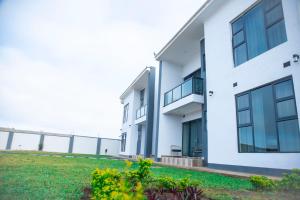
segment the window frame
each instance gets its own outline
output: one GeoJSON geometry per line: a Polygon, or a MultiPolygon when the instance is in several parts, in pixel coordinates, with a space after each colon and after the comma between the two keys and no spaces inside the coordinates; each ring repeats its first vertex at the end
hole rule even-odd
{"type": "Polygon", "coordinates": [[[123,108],[123,124],[125,124],[128,120],[129,105],[129,103],[127,103],[123,108]]]}
{"type": "Polygon", "coordinates": [[[119,151],[124,152],[126,151],[126,145],[127,133],[125,132],[121,134],[121,150],[119,151]]]}
{"type": "Polygon", "coordinates": [[[231,28],[231,43],[232,53],[234,68],[235,68],[264,53],[288,41],[288,38],[286,29],[286,25],[285,21],[284,12],[282,4],[282,0],[281,0],[277,3],[268,9],[266,9],[266,5],[265,4],[266,0],[259,0],[253,4],[239,15],[230,22],[231,28]],[[258,4],[262,4],[259,6],[262,6],[264,19],[263,18],[264,24],[264,32],[266,40],[267,48],[267,50],[262,52],[255,56],[249,59],[248,45],[247,38],[247,34],[245,30],[244,19],[243,19],[246,14],[257,6],[260,5],[258,4]],[[284,23],[285,30],[286,40],[279,44],[273,47],[270,47],[268,33],[267,34],[268,29],[277,24],[281,22],[282,20],[284,23]],[[282,17],[278,19],[271,24],[267,25],[267,21],[266,17],[267,13],[271,12],[275,7],[280,6],[282,11],[282,17]],[[244,44],[245,44],[246,50],[246,61],[242,62],[243,63],[236,64],[235,57],[235,49],[239,47],[244,44]],[[239,32],[243,31],[244,41],[239,43],[239,44],[234,45],[234,36],[236,36],[239,32]],[[233,24],[239,20],[242,20],[243,23],[243,27],[239,30],[235,32],[234,32],[233,28],[233,24]]]}
{"type": "Polygon", "coordinates": [[[283,78],[282,78],[262,85],[243,92],[239,93],[235,95],[235,101],[236,123],[238,153],[300,153],[300,151],[281,151],[279,138],[278,123],[280,122],[298,119],[298,130],[300,134],[300,129],[298,113],[295,92],[294,84],[292,76],[288,76],[283,78]],[[257,152],[255,146],[254,126],[253,125],[252,103],[251,92],[256,90],[271,85],[272,87],[274,105],[275,119],[277,139],[278,151],[262,152],[257,152]],[[252,127],[253,152],[242,152],[240,147],[240,143],[239,128],[243,128],[244,127],[252,127]],[[295,109],[295,115],[281,118],[278,117],[277,104],[279,102],[285,101],[290,99],[294,99],[295,109]],[[276,85],[286,81],[291,81],[291,85],[293,93],[294,94],[287,97],[276,99],[276,95],[275,86],[276,85]],[[247,124],[239,125],[238,116],[238,112],[246,110],[249,109],[250,111],[250,124],[247,124]],[[238,109],[238,97],[240,97],[247,94],[248,96],[249,104],[248,108],[238,109]]]}

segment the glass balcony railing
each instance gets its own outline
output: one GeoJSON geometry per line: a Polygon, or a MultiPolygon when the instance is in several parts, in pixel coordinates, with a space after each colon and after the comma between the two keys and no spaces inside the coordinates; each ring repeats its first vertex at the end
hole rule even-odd
{"type": "Polygon", "coordinates": [[[141,106],[138,110],[137,108],[136,115],[136,119],[138,119],[146,115],[147,111],[147,105],[143,105],[145,106],[141,106]]]}
{"type": "Polygon", "coordinates": [[[183,83],[169,91],[164,94],[164,106],[168,105],[189,95],[194,94],[203,94],[203,80],[200,78],[192,77],[192,78],[185,80],[183,83]]]}

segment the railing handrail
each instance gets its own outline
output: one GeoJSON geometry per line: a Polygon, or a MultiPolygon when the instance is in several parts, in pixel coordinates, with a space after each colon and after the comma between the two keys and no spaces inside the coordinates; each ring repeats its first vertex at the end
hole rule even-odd
{"type": "Polygon", "coordinates": [[[145,104],[141,106],[136,110],[136,119],[138,119],[146,115],[146,112],[147,104],[145,104]],[[144,110],[144,112],[142,116],[141,111],[144,110]],[[138,111],[140,111],[140,116],[138,116],[138,111]]]}
{"type": "MultiPolygon", "coordinates": [[[[173,101],[173,92],[172,95],[172,102],[171,102],[167,104],[166,104],[165,100],[166,94],[167,94],[175,89],[179,87],[181,88],[181,94],[179,99],[178,100],[183,98],[186,97],[182,95],[182,85],[191,80],[192,80],[192,93],[190,94],[195,94],[195,85],[194,80],[203,80],[203,78],[197,77],[191,77],[185,80],[181,83],[175,87],[173,87],[173,88],[169,90],[164,93],[164,106],[168,105],[176,101],[173,101]]],[[[203,93],[203,88],[202,91],[203,93]]],[[[186,96],[188,96],[187,94],[186,96]]],[[[200,93],[201,95],[201,92],[200,93]]]]}

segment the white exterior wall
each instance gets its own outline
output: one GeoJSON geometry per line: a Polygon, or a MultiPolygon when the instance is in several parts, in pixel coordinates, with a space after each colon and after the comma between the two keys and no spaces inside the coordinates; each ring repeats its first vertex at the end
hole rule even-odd
{"type": "MultiPolygon", "coordinates": [[[[125,133],[126,131],[126,144],[125,151],[123,152],[120,151],[119,155],[132,155],[133,150],[132,147],[132,141],[134,140],[134,136],[131,134],[135,132],[134,131],[135,126],[134,125],[134,120],[133,120],[135,116],[134,113],[135,105],[133,104],[135,96],[134,93],[134,91],[131,91],[124,100],[123,107],[129,103],[128,115],[128,119],[127,122],[123,123],[122,121],[122,128],[121,133],[125,133]]],[[[122,119],[123,121],[123,118],[122,119]]]]}
{"type": "Polygon", "coordinates": [[[118,156],[119,154],[120,144],[121,144],[119,140],[105,139],[103,138],[102,140],[101,138],[100,154],[101,155],[107,155],[118,156]],[[105,149],[107,149],[107,153],[105,153],[105,149]]]}
{"type": "Polygon", "coordinates": [[[34,134],[15,133],[14,133],[13,139],[12,141],[11,150],[38,150],[39,143],[40,139],[40,135],[34,134]]]}
{"type": "Polygon", "coordinates": [[[182,145],[182,131],[181,116],[167,115],[162,113],[162,109],[164,105],[164,93],[175,87],[181,83],[183,79],[182,78],[182,67],[178,65],[165,61],[163,61],[161,83],[160,110],[159,127],[158,150],[158,157],[161,157],[161,155],[170,155],[170,149],[171,145],[175,145],[180,146],[182,145]]]}
{"type": "MultiPolygon", "coordinates": [[[[143,82],[136,85],[132,86],[131,91],[125,96],[123,100],[123,104],[124,106],[129,103],[128,117],[128,121],[126,123],[122,124],[122,128],[121,133],[127,133],[126,144],[125,152],[121,152],[118,154],[126,156],[136,155],[137,150],[138,130],[138,124],[135,124],[136,116],[136,111],[141,107],[140,104],[140,91],[145,88],[144,95],[144,105],[148,105],[147,98],[149,88],[148,87],[148,83],[146,80],[145,83],[143,82]]],[[[142,147],[141,150],[141,154],[145,153],[144,152],[144,147],[142,147]]],[[[143,137],[141,142],[145,142],[143,137]]],[[[141,123],[145,124],[145,121],[141,123]]]]}
{"type": "MultiPolygon", "coordinates": [[[[176,145],[182,147],[182,123],[188,121],[200,118],[202,117],[201,111],[188,114],[184,116],[168,115],[162,113],[164,105],[164,93],[182,83],[184,78],[195,71],[200,68],[200,52],[194,52],[190,58],[185,64],[181,65],[175,64],[168,61],[163,61],[162,66],[162,72],[160,104],[160,115],[158,147],[158,157],[161,157],[161,155],[170,155],[170,149],[171,145],[176,145]]],[[[172,104],[168,105],[172,107],[172,104]]]]}
{"type": "MultiPolygon", "coordinates": [[[[183,78],[192,73],[198,69],[200,68],[200,52],[196,52],[187,63],[183,65],[182,70],[182,78],[183,78]]],[[[200,46],[200,41],[199,44],[200,46]]]]}
{"type": "Polygon", "coordinates": [[[208,96],[207,100],[208,149],[208,163],[249,166],[287,169],[296,168],[300,168],[300,153],[238,153],[238,146],[236,116],[235,99],[235,95],[242,92],[281,78],[291,75],[293,76],[295,95],[299,115],[300,101],[300,63],[296,64],[292,62],[292,54],[300,54],[300,18],[299,14],[300,10],[300,1],[296,0],[282,0],[283,5],[287,37],[288,41],[234,68],[231,40],[231,26],[230,22],[253,4],[256,0],[230,0],[223,4],[222,8],[217,10],[209,17],[205,23],[205,28],[207,83],[207,91],[211,90],[214,91],[213,96],[208,96]],[[283,69],[283,63],[291,60],[291,66],[283,69]],[[233,87],[234,82],[238,83],[238,87],[233,87]]]}
{"type": "Polygon", "coordinates": [[[4,132],[0,131],[0,150],[5,150],[6,148],[7,143],[9,134],[9,132],[4,132]]]}
{"type": "Polygon", "coordinates": [[[51,136],[50,136],[46,135],[45,134],[44,141],[43,151],[54,152],[58,152],[67,153],[69,148],[69,145],[70,137],[51,136]]]}
{"type": "Polygon", "coordinates": [[[202,112],[193,112],[195,113],[191,113],[187,115],[184,115],[186,116],[182,118],[182,123],[194,120],[201,118],[202,118],[202,112]]]}
{"type": "Polygon", "coordinates": [[[93,138],[85,137],[74,136],[73,147],[73,153],[88,154],[96,154],[97,150],[97,138],[93,138]]]}

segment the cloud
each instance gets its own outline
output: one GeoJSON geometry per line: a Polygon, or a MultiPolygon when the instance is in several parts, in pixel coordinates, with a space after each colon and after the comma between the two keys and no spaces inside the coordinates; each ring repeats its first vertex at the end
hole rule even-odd
{"type": "Polygon", "coordinates": [[[53,0],[43,1],[31,0],[27,1],[8,0],[0,2],[0,26],[1,32],[0,43],[0,126],[59,132],[66,133],[73,132],[77,134],[118,138],[121,124],[122,110],[119,99],[120,95],[143,68],[150,65],[157,66],[157,62],[153,59],[153,52],[159,50],[178,29],[199,7],[203,2],[198,0],[186,1],[149,1],[131,0],[127,1],[107,0],[53,0]]]}

